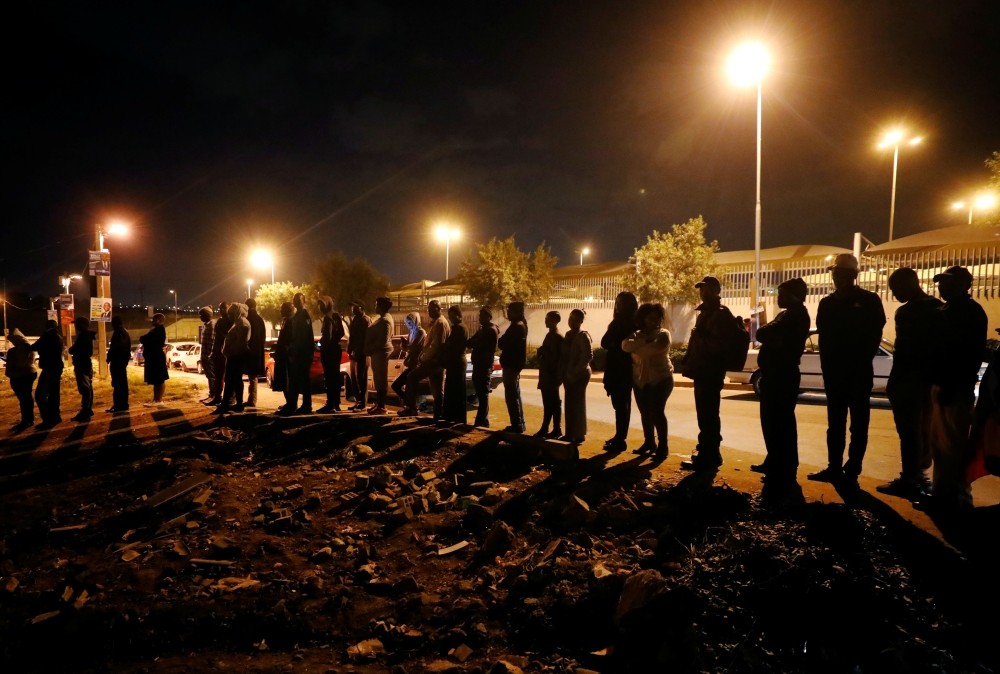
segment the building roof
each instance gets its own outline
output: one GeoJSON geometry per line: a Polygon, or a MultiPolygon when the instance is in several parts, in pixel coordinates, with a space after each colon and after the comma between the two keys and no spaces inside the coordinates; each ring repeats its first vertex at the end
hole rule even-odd
{"type": "Polygon", "coordinates": [[[904,237],[867,249],[866,255],[889,254],[899,254],[917,252],[930,252],[943,250],[995,247],[1000,247],[1000,227],[975,225],[961,225],[927,231],[904,237]]]}
{"type": "MultiPolygon", "coordinates": [[[[851,253],[851,249],[822,245],[791,245],[774,248],[761,249],[761,262],[781,262],[814,258],[822,258],[843,253],[851,253]]],[[[742,250],[740,251],[722,251],[716,254],[716,262],[722,266],[753,263],[755,259],[755,250],[742,250]]]]}

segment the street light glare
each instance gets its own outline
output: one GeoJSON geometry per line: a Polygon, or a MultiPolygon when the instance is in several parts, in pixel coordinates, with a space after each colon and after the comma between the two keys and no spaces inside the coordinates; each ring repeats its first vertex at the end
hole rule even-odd
{"type": "Polygon", "coordinates": [[[251,279],[247,279],[248,286],[253,284],[253,280],[251,279]]]}
{"type": "Polygon", "coordinates": [[[902,131],[894,130],[886,135],[883,142],[878,146],[882,148],[895,145],[902,139],[903,135],[902,131]]]}
{"type": "Polygon", "coordinates": [[[910,145],[916,145],[922,142],[923,138],[921,137],[912,138],[909,142],[910,145]]]}
{"type": "Polygon", "coordinates": [[[985,195],[978,198],[975,203],[976,208],[981,209],[987,209],[991,208],[996,205],[996,198],[991,195],[985,195]]]}
{"type": "Polygon", "coordinates": [[[589,248],[584,248],[582,251],[583,254],[586,255],[590,253],[590,252],[589,248]]]}
{"type": "Polygon", "coordinates": [[[251,264],[258,268],[269,268],[272,264],[272,257],[270,253],[262,250],[257,250],[252,253],[251,258],[251,264]]]}
{"type": "Polygon", "coordinates": [[[120,236],[124,235],[128,233],[128,228],[124,223],[118,222],[113,222],[108,226],[107,234],[116,236],[120,236]]]}
{"type": "Polygon", "coordinates": [[[726,68],[727,74],[731,82],[738,86],[747,86],[760,83],[770,67],[771,60],[770,55],[765,46],[759,42],[748,42],[738,46],[729,57],[726,68]]]}
{"type": "Polygon", "coordinates": [[[461,232],[456,228],[452,228],[444,225],[440,225],[435,230],[435,237],[439,240],[443,241],[456,240],[461,237],[461,232]]]}
{"type": "Polygon", "coordinates": [[[965,207],[965,203],[961,201],[960,201],[952,203],[952,208],[955,209],[962,209],[965,207]]]}

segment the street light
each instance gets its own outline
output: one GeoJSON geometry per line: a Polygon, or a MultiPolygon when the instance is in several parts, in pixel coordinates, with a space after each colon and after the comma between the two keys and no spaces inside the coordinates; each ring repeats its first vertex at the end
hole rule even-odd
{"type": "Polygon", "coordinates": [[[272,255],[268,252],[263,250],[255,250],[251,256],[251,264],[258,269],[266,269],[269,267],[271,271],[271,282],[273,285],[275,281],[274,272],[274,264],[272,255]]]}
{"type": "MultiPolygon", "coordinates": [[[[881,150],[891,146],[894,148],[893,175],[891,198],[889,233],[889,241],[893,240],[895,200],[896,193],[898,158],[899,146],[904,138],[904,134],[901,130],[897,129],[887,133],[882,142],[878,146],[881,150]]],[[[908,140],[907,144],[913,146],[920,144],[924,138],[921,137],[913,137],[908,140]]]]}
{"type": "Polygon", "coordinates": [[[251,287],[253,283],[253,279],[247,279],[247,299],[250,299],[251,295],[251,287]]]}
{"type": "Polygon", "coordinates": [[[449,277],[450,241],[459,239],[461,235],[459,229],[440,224],[435,231],[435,235],[437,239],[445,242],[446,246],[446,256],[445,279],[446,281],[449,277]]]}
{"type": "Polygon", "coordinates": [[[738,87],[757,86],[756,173],[755,238],[755,256],[753,302],[753,313],[758,315],[760,302],[760,257],[761,235],[761,149],[762,107],[762,81],[769,69],[771,62],[770,54],[764,45],[758,42],[747,42],[737,47],[731,55],[727,63],[727,73],[731,82],[738,87]]]}
{"type": "MultiPolygon", "coordinates": [[[[988,210],[996,206],[997,200],[995,196],[991,195],[983,195],[971,201],[968,203],[969,211],[968,224],[973,225],[973,209],[984,210],[988,210]]],[[[959,201],[952,205],[953,209],[958,210],[965,209],[966,202],[959,201]]]]}
{"type": "Polygon", "coordinates": [[[168,291],[174,296],[175,310],[174,336],[175,342],[178,338],[178,293],[172,289],[168,291]]]}
{"type": "Polygon", "coordinates": [[[69,294],[69,287],[72,280],[78,280],[82,279],[82,275],[65,275],[59,277],[59,283],[64,286],[65,294],[69,294]]]}
{"type": "Polygon", "coordinates": [[[584,248],[579,251],[580,257],[580,264],[582,267],[583,263],[584,256],[589,254],[590,252],[589,248],[584,248]]]}
{"type": "MultiPolygon", "coordinates": [[[[105,236],[120,237],[128,235],[128,227],[123,221],[112,221],[104,224],[99,223],[95,224],[95,237],[96,251],[101,252],[105,251],[104,240],[105,236]]],[[[109,370],[106,355],[107,344],[106,325],[104,321],[99,321],[97,326],[99,349],[98,354],[98,376],[105,379],[109,374],[109,370]]],[[[100,299],[111,297],[110,280],[110,269],[107,275],[95,275],[96,297],[100,299]]]]}

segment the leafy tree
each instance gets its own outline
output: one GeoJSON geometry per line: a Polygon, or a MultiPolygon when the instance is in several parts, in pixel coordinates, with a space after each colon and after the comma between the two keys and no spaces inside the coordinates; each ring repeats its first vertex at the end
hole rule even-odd
{"type": "Polygon", "coordinates": [[[280,305],[285,302],[291,302],[294,295],[300,292],[305,295],[306,308],[310,310],[311,315],[315,318],[318,295],[314,287],[308,284],[296,285],[290,282],[277,282],[272,284],[261,284],[256,291],[255,297],[258,312],[265,321],[277,326],[280,322],[280,305]]]}
{"type": "Polygon", "coordinates": [[[367,260],[363,258],[350,259],[342,253],[334,253],[317,265],[315,272],[315,284],[319,295],[327,295],[331,297],[337,310],[343,314],[349,312],[351,302],[358,298],[364,302],[366,311],[371,312],[374,307],[376,297],[387,295],[390,284],[389,278],[380,272],[367,260]]]}
{"type": "Polygon", "coordinates": [[[632,260],[636,265],[619,279],[624,286],[639,297],[642,302],[674,302],[695,303],[699,301],[699,294],[694,285],[705,276],[715,273],[717,266],[714,254],[719,251],[716,240],[707,245],[703,234],[707,225],[701,215],[682,224],[674,224],[670,233],[653,232],[644,246],[635,250],[632,260]]]}
{"type": "MultiPolygon", "coordinates": [[[[1000,152],[993,152],[991,156],[985,160],[985,164],[991,174],[989,181],[989,185],[995,193],[1000,193],[1000,152]]],[[[996,208],[990,212],[983,214],[982,218],[975,221],[991,225],[1000,225],[1000,208],[996,208]]]]}
{"type": "Polygon", "coordinates": [[[458,278],[466,294],[481,306],[494,307],[503,307],[511,301],[540,302],[547,300],[554,286],[552,270],[558,260],[542,242],[533,254],[522,252],[516,245],[515,240],[513,236],[503,240],[495,238],[484,244],[478,244],[473,252],[462,262],[458,278]]]}

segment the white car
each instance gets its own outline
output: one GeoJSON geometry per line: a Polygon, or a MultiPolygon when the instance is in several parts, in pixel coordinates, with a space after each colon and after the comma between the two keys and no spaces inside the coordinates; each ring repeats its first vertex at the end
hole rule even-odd
{"type": "Polygon", "coordinates": [[[184,370],[191,369],[196,369],[196,365],[197,359],[191,359],[190,355],[196,350],[200,353],[200,345],[196,342],[179,342],[171,345],[167,351],[167,359],[169,364],[175,368],[184,370]]]}

